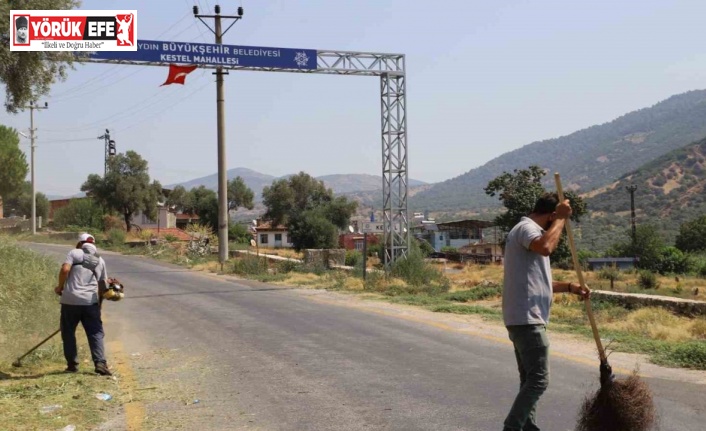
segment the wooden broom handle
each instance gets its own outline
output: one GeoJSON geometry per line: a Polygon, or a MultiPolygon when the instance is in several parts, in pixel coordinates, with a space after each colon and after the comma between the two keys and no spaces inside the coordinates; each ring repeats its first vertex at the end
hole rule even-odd
{"type": "MultiPolygon", "coordinates": [[[[582,288],[587,289],[576,251],[574,239],[570,223],[570,219],[567,219],[565,225],[567,236],[572,257],[573,265],[577,275],[577,277],[582,288]]],[[[596,343],[601,362],[606,362],[607,358],[599,335],[592,309],[590,298],[585,298],[585,304],[586,310],[590,323],[594,339],[596,343]]],[[[559,173],[555,173],[555,180],[558,196],[561,203],[565,200],[563,190],[559,173]]]]}

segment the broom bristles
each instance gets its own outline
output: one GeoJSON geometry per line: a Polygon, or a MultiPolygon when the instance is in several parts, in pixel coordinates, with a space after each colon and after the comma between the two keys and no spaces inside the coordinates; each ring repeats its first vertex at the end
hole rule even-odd
{"type": "Polygon", "coordinates": [[[656,415],[652,393],[648,385],[634,372],[628,379],[614,381],[604,385],[592,396],[588,396],[584,402],[579,415],[577,431],[646,431],[652,429],[655,423],[656,415]]]}

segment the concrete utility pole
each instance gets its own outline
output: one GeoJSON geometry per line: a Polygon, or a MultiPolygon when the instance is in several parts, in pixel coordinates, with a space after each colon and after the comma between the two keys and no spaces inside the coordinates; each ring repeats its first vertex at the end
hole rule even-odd
{"type": "Polygon", "coordinates": [[[631,217],[632,235],[633,255],[634,261],[634,265],[637,266],[638,256],[637,246],[636,225],[635,202],[634,198],[634,194],[637,189],[637,186],[633,184],[634,185],[626,186],[626,190],[630,193],[631,199],[631,217]]]}
{"type": "Polygon", "coordinates": [[[636,222],[635,205],[634,194],[637,189],[637,185],[629,185],[631,186],[626,186],[626,190],[630,193],[631,197],[631,221],[632,231],[633,247],[636,243],[636,222]]]}
{"type": "Polygon", "coordinates": [[[36,194],[35,171],[35,147],[36,149],[35,140],[36,139],[35,132],[36,130],[34,126],[34,110],[48,109],[48,105],[45,101],[44,107],[36,106],[34,102],[30,100],[30,104],[24,109],[30,109],[30,128],[31,150],[31,182],[32,194],[31,217],[31,225],[32,235],[36,235],[37,222],[36,209],[36,194]]]}
{"type": "MultiPolygon", "coordinates": [[[[228,227],[229,221],[227,195],[227,175],[226,158],[225,135],[224,86],[223,75],[228,73],[223,71],[223,67],[218,67],[215,73],[216,77],[217,89],[216,99],[217,103],[217,141],[218,163],[218,228],[219,250],[219,261],[222,267],[224,263],[228,258],[228,227]]],[[[238,7],[238,16],[228,16],[220,14],[220,5],[214,5],[215,15],[200,15],[197,6],[193,6],[193,11],[194,15],[215,34],[215,44],[222,44],[222,37],[243,15],[243,7],[238,7]],[[233,19],[231,24],[224,32],[222,29],[222,18],[233,19]],[[214,28],[211,28],[202,18],[214,18],[214,28]]]]}

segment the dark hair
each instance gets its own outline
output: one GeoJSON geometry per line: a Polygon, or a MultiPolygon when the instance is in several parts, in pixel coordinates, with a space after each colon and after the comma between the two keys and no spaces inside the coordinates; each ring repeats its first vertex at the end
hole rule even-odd
{"type": "Polygon", "coordinates": [[[557,193],[544,193],[536,202],[534,208],[532,212],[538,214],[550,214],[556,211],[556,208],[559,202],[559,199],[557,193]]]}

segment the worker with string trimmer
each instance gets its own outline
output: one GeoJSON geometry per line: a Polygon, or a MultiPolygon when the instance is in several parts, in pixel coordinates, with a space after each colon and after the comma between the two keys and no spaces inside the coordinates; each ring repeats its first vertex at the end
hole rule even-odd
{"type": "Polygon", "coordinates": [[[591,292],[579,283],[553,282],[549,257],[557,248],[566,222],[573,212],[568,200],[559,201],[557,194],[546,193],[538,199],[531,214],[522,218],[506,237],[504,260],[504,282],[502,304],[503,318],[513,345],[520,376],[520,390],[504,423],[504,431],[540,431],[536,423],[536,404],[549,384],[549,344],[546,329],[554,293],[568,292],[587,298],[591,292]]]}
{"type": "Polygon", "coordinates": [[[112,375],[106,362],[103,338],[104,334],[101,316],[101,304],[104,297],[113,300],[118,300],[122,298],[122,292],[112,292],[109,286],[119,285],[116,280],[107,277],[106,265],[102,257],[98,254],[94,237],[87,233],[81,233],[75,249],[71,250],[61,268],[59,275],[59,282],[54,292],[61,297],[61,314],[60,327],[65,358],[67,362],[66,372],[77,372],[79,366],[75,333],[78,322],[82,324],[86,333],[96,373],[102,375],[108,376],[112,375]]]}

